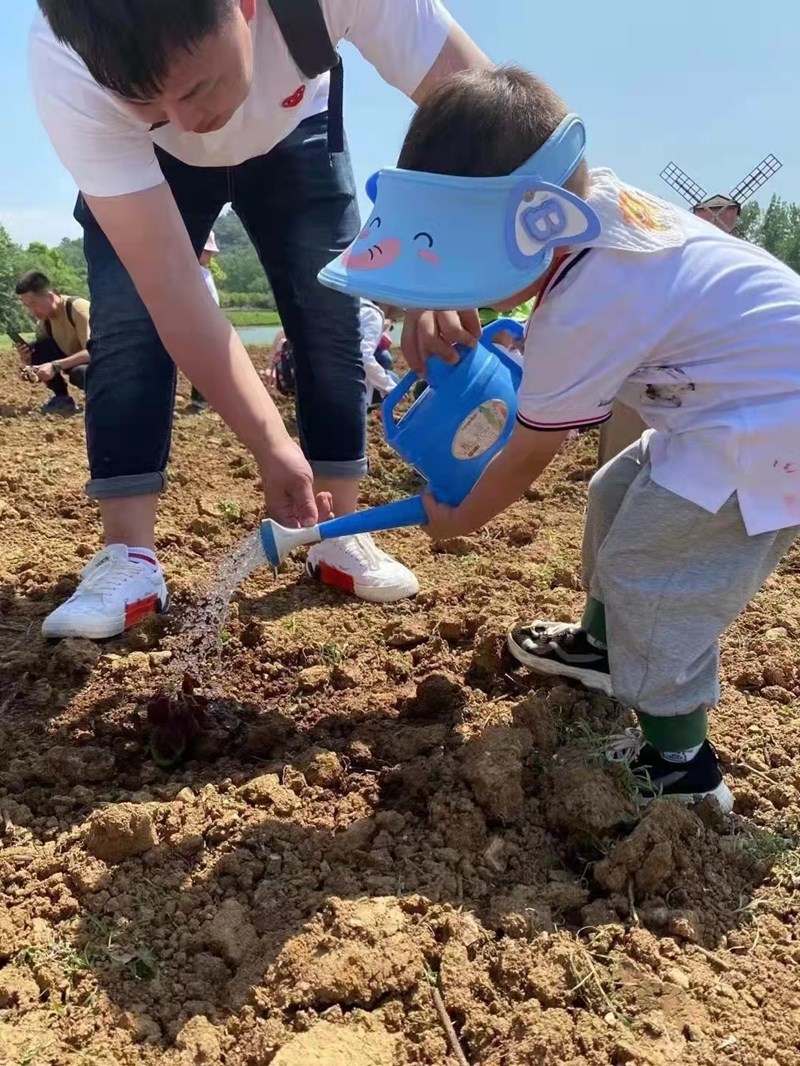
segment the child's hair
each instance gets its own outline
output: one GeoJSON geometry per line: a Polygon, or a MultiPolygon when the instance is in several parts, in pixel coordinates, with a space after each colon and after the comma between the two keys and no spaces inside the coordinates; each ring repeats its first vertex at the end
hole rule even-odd
{"type": "MultiPolygon", "coordinates": [[[[475,69],[454,75],[437,87],[416,111],[403,144],[398,165],[402,169],[466,177],[492,177],[510,175],[532,156],[549,138],[570,112],[566,105],[551,88],[535,76],[516,66],[502,66],[489,69],[475,69]]],[[[583,161],[565,186],[579,195],[586,194],[587,168],[583,161]]]]}

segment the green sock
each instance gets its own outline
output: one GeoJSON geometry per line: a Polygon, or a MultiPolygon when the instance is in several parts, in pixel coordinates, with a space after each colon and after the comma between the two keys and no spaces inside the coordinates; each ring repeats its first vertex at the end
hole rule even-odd
{"type": "Polygon", "coordinates": [[[599,648],[606,649],[607,647],[605,610],[604,603],[588,595],[581,626],[587,634],[591,643],[599,648]]]}
{"type": "Polygon", "coordinates": [[[664,753],[679,753],[702,745],[708,734],[708,710],[703,707],[689,714],[670,717],[658,717],[636,712],[645,740],[658,751],[664,753]]]}

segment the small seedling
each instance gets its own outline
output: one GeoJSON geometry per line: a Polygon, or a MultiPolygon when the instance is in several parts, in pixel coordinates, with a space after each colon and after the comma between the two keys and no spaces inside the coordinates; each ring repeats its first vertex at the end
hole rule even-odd
{"type": "Polygon", "coordinates": [[[224,501],[219,503],[218,508],[223,521],[227,524],[235,524],[242,520],[241,508],[238,503],[230,501],[224,501]]]}

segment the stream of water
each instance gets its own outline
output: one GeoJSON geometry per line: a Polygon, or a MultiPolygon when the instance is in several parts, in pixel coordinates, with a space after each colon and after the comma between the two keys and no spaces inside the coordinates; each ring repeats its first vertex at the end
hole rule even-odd
{"type": "Polygon", "coordinates": [[[261,542],[260,533],[256,531],[244,539],[223,561],[208,588],[197,604],[186,612],[184,623],[172,646],[173,656],[169,673],[174,676],[176,688],[180,688],[183,677],[186,673],[198,682],[210,675],[209,665],[218,658],[222,647],[222,632],[234,592],[258,567],[268,564],[261,542]]]}

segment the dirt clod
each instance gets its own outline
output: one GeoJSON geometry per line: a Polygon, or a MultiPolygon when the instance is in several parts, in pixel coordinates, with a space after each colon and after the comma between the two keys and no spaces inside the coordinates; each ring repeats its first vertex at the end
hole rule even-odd
{"type": "Polygon", "coordinates": [[[381,1031],[374,1026],[369,1030],[357,1025],[339,1026],[321,1020],[312,1029],[293,1038],[273,1059],[273,1066],[311,1066],[315,1064],[330,1066],[396,1066],[397,1040],[385,1030],[381,1031]]]}
{"type": "Polygon", "coordinates": [[[522,785],[523,763],[525,756],[531,751],[532,739],[527,730],[501,726],[489,728],[470,746],[465,754],[463,772],[466,780],[472,788],[477,800],[489,818],[510,824],[519,821],[523,817],[525,799],[522,785]]]}
{"type": "Polygon", "coordinates": [[[299,801],[296,795],[289,789],[283,786],[276,774],[268,774],[254,778],[241,789],[243,798],[257,807],[271,808],[279,815],[290,815],[299,805],[299,801]]]}
{"type": "Polygon", "coordinates": [[[158,845],[158,837],[151,817],[145,810],[133,804],[120,804],[95,813],[90,819],[85,834],[85,845],[90,854],[105,862],[115,864],[146,853],[158,845]]]}

